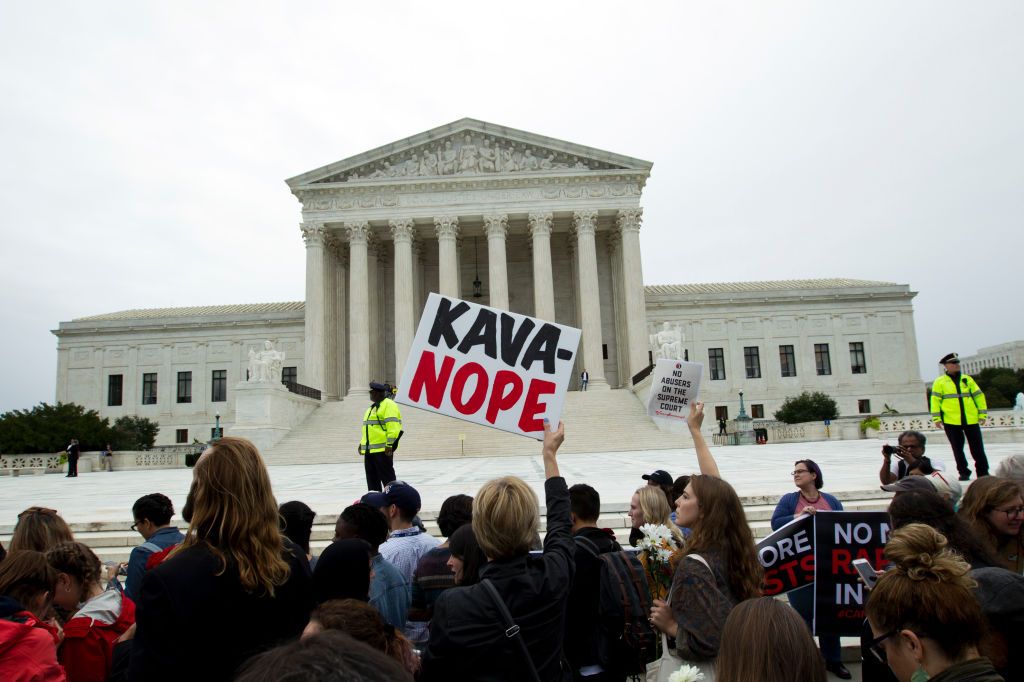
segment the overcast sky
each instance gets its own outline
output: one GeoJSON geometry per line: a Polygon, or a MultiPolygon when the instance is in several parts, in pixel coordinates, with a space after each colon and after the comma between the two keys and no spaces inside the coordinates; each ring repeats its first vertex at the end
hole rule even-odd
{"type": "Polygon", "coordinates": [[[655,165],[642,199],[644,276],[646,284],[839,277],[894,281],[912,286],[923,378],[933,378],[940,355],[1024,338],[1021,294],[1024,200],[1024,2],[604,2],[230,3],[204,2],[6,2],[0,10],[0,271],[4,340],[0,411],[54,401],[57,322],[127,308],[296,300],[304,299],[304,249],[298,228],[300,210],[283,179],[466,116],[649,160],[655,165]]]}

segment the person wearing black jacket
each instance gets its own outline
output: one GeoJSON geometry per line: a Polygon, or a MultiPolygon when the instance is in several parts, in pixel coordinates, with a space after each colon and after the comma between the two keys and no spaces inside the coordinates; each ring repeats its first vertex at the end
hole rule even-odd
{"type": "Polygon", "coordinates": [[[601,566],[600,554],[621,551],[621,547],[610,529],[602,529],[597,526],[600,510],[600,495],[594,488],[585,484],[576,484],[569,488],[573,537],[576,544],[575,561],[576,567],[573,585],[569,597],[566,618],[566,630],[564,644],[565,654],[572,668],[574,679],[578,682],[617,682],[624,679],[601,669],[598,658],[599,600],[601,566]]]}
{"type": "Polygon", "coordinates": [[[435,604],[429,641],[422,655],[422,681],[478,680],[482,681],[531,680],[570,682],[573,674],[563,654],[566,606],[573,579],[576,547],[571,534],[569,491],[559,472],[555,453],[565,438],[562,423],[553,432],[546,420],[543,453],[548,527],[541,556],[529,555],[530,544],[539,527],[539,507],[536,494],[523,480],[509,476],[484,483],[474,500],[473,531],[489,562],[481,571],[481,583],[467,587],[455,587],[442,592],[435,604]],[[507,610],[518,629],[517,635],[501,611],[507,610]],[[496,589],[497,595],[492,596],[487,581],[496,589]]]}

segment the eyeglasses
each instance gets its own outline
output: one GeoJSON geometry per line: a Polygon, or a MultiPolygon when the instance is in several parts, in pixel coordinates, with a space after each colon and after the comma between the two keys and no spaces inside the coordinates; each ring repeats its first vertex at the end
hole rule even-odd
{"type": "Polygon", "coordinates": [[[136,522],[132,524],[131,523],[130,530],[137,532],[138,530],[137,526],[139,522],[136,522]]]}
{"type": "Polygon", "coordinates": [[[805,469],[798,469],[791,472],[791,476],[795,476],[799,474],[805,473],[809,473],[809,470],[805,469]]]}
{"type": "Polygon", "coordinates": [[[1008,518],[1012,518],[1017,517],[1024,516],[1024,506],[1018,506],[1007,509],[995,509],[995,510],[1006,514],[1008,518]]]}
{"type": "Polygon", "coordinates": [[[879,662],[887,665],[887,655],[883,647],[881,646],[883,641],[891,637],[898,632],[894,629],[872,640],[869,644],[869,649],[879,662]]]}

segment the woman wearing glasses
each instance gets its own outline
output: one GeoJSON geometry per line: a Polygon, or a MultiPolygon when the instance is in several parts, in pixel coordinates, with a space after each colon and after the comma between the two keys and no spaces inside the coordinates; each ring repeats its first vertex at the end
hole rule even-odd
{"type": "MultiPolygon", "coordinates": [[[[797,491],[784,495],[779,501],[772,517],[771,524],[773,531],[804,515],[812,515],[819,511],[839,511],[843,509],[841,502],[833,496],[820,490],[823,485],[823,476],[820,468],[812,459],[797,460],[791,473],[797,491]]],[[[841,661],[841,645],[839,636],[820,635],[819,641],[828,671],[842,679],[851,679],[852,675],[841,661]]],[[[814,608],[814,588],[812,584],[792,591],[788,595],[790,603],[800,614],[811,628],[814,608]]]]}
{"type": "Polygon", "coordinates": [[[970,566],[947,546],[946,538],[932,528],[923,524],[911,524],[892,532],[884,554],[893,565],[879,577],[867,600],[866,611],[873,637],[870,647],[872,654],[887,664],[900,682],[927,680],[934,682],[969,681],[976,682],[1000,682],[1004,679],[993,668],[988,659],[979,656],[978,646],[986,630],[985,619],[972,591],[975,581],[969,576],[970,566]]]}
{"type": "Polygon", "coordinates": [[[1021,488],[1016,482],[991,476],[987,476],[978,479],[970,485],[961,502],[960,514],[980,536],[990,543],[1007,568],[1018,574],[1024,573],[1024,544],[1021,531],[1024,518],[1024,503],[1022,499],[1021,488]]]}

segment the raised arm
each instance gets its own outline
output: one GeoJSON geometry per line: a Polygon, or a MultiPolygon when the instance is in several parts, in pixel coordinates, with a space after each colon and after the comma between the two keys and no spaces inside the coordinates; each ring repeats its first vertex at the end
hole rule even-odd
{"type": "Polygon", "coordinates": [[[701,474],[721,477],[717,464],[700,430],[704,417],[704,403],[697,401],[691,403],[688,421],[689,430],[695,446],[699,467],[701,474]]]}
{"type": "Polygon", "coordinates": [[[557,429],[552,430],[549,422],[545,418],[544,423],[543,458],[545,473],[545,478],[548,479],[560,476],[556,456],[557,451],[564,440],[564,426],[560,420],[557,429]]]}

